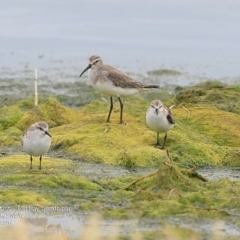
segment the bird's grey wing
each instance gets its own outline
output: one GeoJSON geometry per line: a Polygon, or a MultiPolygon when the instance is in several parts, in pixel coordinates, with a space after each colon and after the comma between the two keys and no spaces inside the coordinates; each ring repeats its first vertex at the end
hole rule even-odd
{"type": "Polygon", "coordinates": [[[106,77],[111,81],[112,81],[113,85],[117,87],[128,88],[142,88],[145,86],[144,84],[133,79],[127,75],[108,65],[107,66],[106,64],[104,69],[102,69],[102,74],[106,77]]]}
{"type": "Polygon", "coordinates": [[[168,123],[175,124],[175,120],[172,114],[170,109],[168,109],[167,120],[170,122],[168,123]]]}

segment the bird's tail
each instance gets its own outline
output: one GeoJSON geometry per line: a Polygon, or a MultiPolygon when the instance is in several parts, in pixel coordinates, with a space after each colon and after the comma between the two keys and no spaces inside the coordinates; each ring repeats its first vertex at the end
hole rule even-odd
{"type": "Polygon", "coordinates": [[[160,86],[158,85],[146,85],[142,88],[160,88],[160,86]]]}

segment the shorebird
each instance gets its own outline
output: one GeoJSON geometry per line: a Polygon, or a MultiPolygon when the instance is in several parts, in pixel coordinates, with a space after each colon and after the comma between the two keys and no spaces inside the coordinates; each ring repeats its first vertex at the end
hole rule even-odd
{"type": "Polygon", "coordinates": [[[123,111],[123,104],[120,97],[130,96],[138,93],[142,90],[152,88],[159,88],[159,85],[147,85],[137,81],[125,74],[109,65],[103,64],[101,57],[94,55],[89,58],[89,64],[82,72],[79,77],[81,77],[89,68],[89,78],[92,86],[99,92],[110,96],[110,108],[109,113],[107,118],[107,122],[109,122],[111,114],[113,107],[113,103],[112,96],[116,96],[119,101],[121,109],[120,114],[120,123],[123,123],[122,117],[123,111]]]}
{"type": "Polygon", "coordinates": [[[161,148],[164,149],[165,144],[167,137],[167,132],[174,127],[175,121],[171,112],[171,109],[173,106],[169,108],[165,107],[164,106],[160,100],[152,100],[151,104],[146,113],[146,123],[149,128],[157,133],[157,141],[156,145],[159,146],[159,133],[165,133],[163,144],[161,148]]]}
{"type": "Polygon", "coordinates": [[[41,170],[41,166],[42,156],[44,154],[48,151],[51,144],[51,136],[48,131],[48,126],[46,122],[37,122],[32,125],[26,130],[24,132],[22,137],[22,141],[23,151],[24,151],[30,155],[30,169],[32,169],[32,156],[40,156],[39,160],[40,160],[39,170],[41,170]]]}

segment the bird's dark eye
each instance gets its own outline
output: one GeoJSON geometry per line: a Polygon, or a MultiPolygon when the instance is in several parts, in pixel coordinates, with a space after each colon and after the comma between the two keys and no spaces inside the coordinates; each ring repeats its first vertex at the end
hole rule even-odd
{"type": "Polygon", "coordinates": [[[155,109],[154,105],[151,105],[151,107],[155,109]]]}
{"type": "Polygon", "coordinates": [[[42,127],[39,127],[39,130],[44,131],[42,127]]]}

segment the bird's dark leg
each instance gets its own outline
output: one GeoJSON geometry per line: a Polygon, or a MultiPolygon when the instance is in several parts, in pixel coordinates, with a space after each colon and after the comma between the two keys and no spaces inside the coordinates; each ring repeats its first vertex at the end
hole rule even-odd
{"type": "Polygon", "coordinates": [[[39,170],[41,170],[41,165],[42,157],[41,155],[39,159],[40,161],[39,170]]]}
{"type": "Polygon", "coordinates": [[[118,98],[120,105],[121,109],[120,114],[120,124],[124,123],[123,122],[122,118],[123,110],[123,104],[119,96],[118,98]]]}
{"type": "Polygon", "coordinates": [[[167,133],[165,133],[163,144],[164,145],[160,148],[163,149],[164,149],[165,144],[167,137],[167,133]]]}
{"type": "Polygon", "coordinates": [[[32,169],[32,156],[30,156],[30,169],[32,169]]]}
{"type": "Polygon", "coordinates": [[[110,98],[110,108],[107,120],[108,123],[110,121],[111,111],[112,113],[113,106],[112,95],[110,98]]]}

